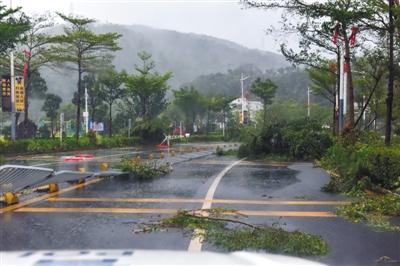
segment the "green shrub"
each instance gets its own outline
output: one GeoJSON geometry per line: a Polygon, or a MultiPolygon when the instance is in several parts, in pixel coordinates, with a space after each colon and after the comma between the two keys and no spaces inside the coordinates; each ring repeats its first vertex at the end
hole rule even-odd
{"type": "Polygon", "coordinates": [[[79,138],[78,142],[78,146],[82,148],[86,148],[84,147],[88,148],[93,147],[92,145],[91,147],[91,141],[88,136],[83,136],[79,138]]]}
{"type": "Polygon", "coordinates": [[[224,151],[221,147],[217,146],[216,151],[216,155],[219,156],[223,156],[224,155],[224,151]]]}
{"type": "Polygon", "coordinates": [[[388,189],[396,189],[400,187],[399,180],[400,182],[400,146],[394,146],[390,147],[378,147],[370,149],[366,157],[366,167],[369,176],[374,183],[382,186],[388,189]]]}
{"type": "Polygon", "coordinates": [[[241,158],[248,157],[250,155],[250,151],[249,146],[248,144],[242,144],[239,146],[238,153],[238,157],[241,158]]]}
{"type": "Polygon", "coordinates": [[[100,145],[101,143],[101,136],[99,135],[94,131],[89,131],[86,136],[87,137],[89,141],[89,145],[93,147],[97,145],[100,145]]]}
{"type": "Polygon", "coordinates": [[[128,172],[130,176],[136,178],[140,180],[148,180],[158,176],[165,175],[171,171],[169,164],[160,165],[158,166],[155,161],[146,162],[142,162],[140,158],[136,158],[132,159],[131,158],[123,157],[117,167],[119,168],[124,172],[128,172]]]}
{"type": "Polygon", "coordinates": [[[266,126],[259,131],[247,129],[246,132],[245,143],[239,153],[243,155],[247,154],[251,156],[282,155],[290,157],[294,159],[305,160],[317,159],[323,156],[328,148],[332,145],[332,140],[329,133],[318,123],[314,121],[301,119],[296,121],[275,123],[266,126]]]}
{"type": "Polygon", "coordinates": [[[381,145],[374,146],[363,144],[350,145],[336,144],[330,148],[323,158],[319,162],[321,166],[331,172],[331,181],[323,190],[335,192],[348,192],[361,184],[358,182],[365,177],[369,179],[373,185],[379,185],[389,189],[398,189],[400,186],[399,176],[400,178],[400,150],[399,146],[386,147],[381,145]]]}

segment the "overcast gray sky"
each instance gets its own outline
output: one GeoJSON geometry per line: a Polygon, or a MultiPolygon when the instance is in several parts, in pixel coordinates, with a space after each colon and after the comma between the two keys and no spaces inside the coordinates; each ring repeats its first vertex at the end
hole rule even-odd
{"type": "MultiPolygon", "coordinates": [[[[109,22],[119,24],[140,24],[163,29],[169,29],[184,32],[189,32],[209,35],[230,40],[248,47],[271,51],[278,52],[279,46],[274,40],[277,36],[266,36],[265,31],[271,24],[276,25],[280,19],[280,15],[275,11],[271,11],[248,9],[244,9],[242,5],[237,0],[188,0],[186,1],[180,0],[85,0],[81,1],[77,0],[73,1],[69,0],[12,0],[13,6],[22,6],[27,13],[41,13],[47,11],[58,11],[70,14],[72,9],[74,14],[81,15],[96,19],[101,22],[109,22]]],[[[3,3],[7,3],[7,0],[3,0],[3,3]]]]}

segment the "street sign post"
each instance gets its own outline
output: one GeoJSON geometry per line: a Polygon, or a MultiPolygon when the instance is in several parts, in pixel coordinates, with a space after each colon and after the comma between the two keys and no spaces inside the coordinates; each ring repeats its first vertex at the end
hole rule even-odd
{"type": "Polygon", "coordinates": [[[18,76],[18,77],[15,78],[15,108],[16,112],[24,112],[25,110],[25,90],[24,81],[23,77],[18,76]]]}

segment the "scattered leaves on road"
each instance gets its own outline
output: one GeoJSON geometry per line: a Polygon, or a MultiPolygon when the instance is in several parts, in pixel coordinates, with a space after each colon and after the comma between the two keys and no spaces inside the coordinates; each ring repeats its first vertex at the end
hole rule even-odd
{"type": "Polygon", "coordinates": [[[202,210],[182,210],[172,217],[162,219],[160,222],[144,226],[142,224],[135,228],[134,233],[150,232],[175,228],[182,229],[186,232],[191,232],[195,229],[203,229],[201,237],[207,242],[228,251],[249,250],[261,250],[269,252],[287,254],[299,256],[315,256],[326,255],[329,251],[328,245],[321,237],[299,231],[287,231],[278,227],[277,223],[271,226],[255,225],[239,220],[240,214],[235,211],[222,208],[202,210]]]}

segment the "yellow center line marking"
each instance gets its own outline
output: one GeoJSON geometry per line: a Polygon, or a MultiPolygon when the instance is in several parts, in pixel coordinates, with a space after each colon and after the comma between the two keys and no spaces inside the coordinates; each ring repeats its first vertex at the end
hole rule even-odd
{"type": "MultiPolygon", "coordinates": [[[[290,163],[271,162],[257,163],[244,161],[240,164],[246,166],[269,166],[284,167],[288,165],[290,163]]],[[[189,163],[194,164],[203,164],[208,165],[206,164],[213,165],[227,165],[232,163],[235,161],[227,161],[209,160],[195,160],[197,161],[192,161],[189,163]]]]}
{"type": "Polygon", "coordinates": [[[86,207],[69,207],[65,208],[43,207],[34,207],[32,208],[28,207],[20,208],[14,212],[18,212],[49,213],[123,213],[138,214],[142,213],[155,214],[173,214],[177,212],[177,209],[160,209],[138,208],[108,208],[86,207]]]}
{"type": "Polygon", "coordinates": [[[329,200],[325,201],[307,200],[265,200],[247,200],[225,199],[214,199],[210,200],[187,198],[109,198],[105,197],[101,198],[84,198],[86,197],[66,198],[58,197],[56,198],[48,198],[47,201],[56,202],[110,202],[133,203],[202,203],[207,202],[211,203],[234,204],[257,205],[309,205],[313,206],[318,205],[347,205],[351,203],[350,201],[333,201],[329,200]]]}
{"type": "Polygon", "coordinates": [[[316,212],[296,211],[257,211],[245,210],[241,210],[237,213],[242,214],[248,216],[257,216],[288,217],[338,217],[333,212],[321,211],[316,212]]]}
{"type": "MultiPolygon", "coordinates": [[[[236,161],[226,167],[216,176],[207,193],[202,206],[202,209],[210,209],[212,205],[212,202],[216,189],[224,175],[236,165],[242,162],[245,159],[241,159],[241,160],[236,161]]],[[[194,251],[198,252],[201,251],[202,247],[203,237],[204,233],[204,229],[200,229],[196,228],[194,231],[194,238],[192,238],[189,244],[188,251],[194,251]]],[[[204,216],[208,216],[208,212],[203,212],[202,215],[204,216]]]]}
{"type": "Polygon", "coordinates": [[[46,200],[48,201],[55,202],[114,202],[141,203],[201,203],[205,200],[201,199],[195,199],[173,198],[50,198],[46,200]]]}
{"type": "Polygon", "coordinates": [[[103,179],[94,179],[87,181],[84,183],[75,185],[61,190],[57,192],[51,193],[33,198],[20,203],[3,208],[0,209],[0,214],[19,209],[28,205],[42,201],[52,197],[54,197],[67,192],[80,188],[84,187],[91,184],[96,183],[102,180],[103,179]]]}
{"type": "MultiPolygon", "coordinates": [[[[132,214],[173,214],[177,213],[178,209],[158,208],[125,208],[81,207],[62,207],[58,208],[52,207],[23,207],[14,211],[17,212],[42,213],[118,213],[125,214],[123,213],[132,214]]],[[[227,212],[226,215],[233,215],[240,214],[248,216],[260,216],[283,217],[336,217],[335,213],[322,211],[318,212],[290,211],[258,211],[244,210],[240,210],[234,213],[227,212]]]]}

